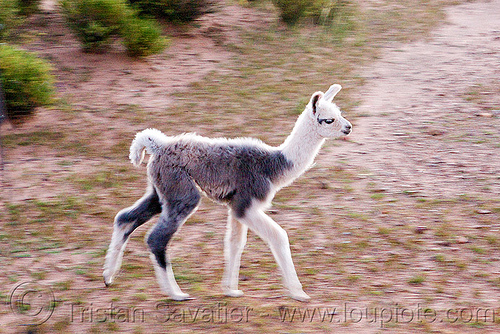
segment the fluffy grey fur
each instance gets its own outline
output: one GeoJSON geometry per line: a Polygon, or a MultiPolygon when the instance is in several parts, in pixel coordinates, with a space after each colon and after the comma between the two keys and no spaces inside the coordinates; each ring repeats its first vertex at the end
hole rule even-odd
{"type": "MultiPolygon", "coordinates": [[[[255,139],[210,139],[190,134],[170,138],[155,129],[148,129],[137,134],[131,149],[131,159],[145,148],[152,154],[148,164],[148,175],[153,188],[151,195],[132,210],[127,211],[117,220],[118,224],[131,222],[131,212],[135,222],[133,227],[137,227],[149,219],[155,208],[162,203],[166,208],[166,216],[160,218],[160,222],[150,234],[147,242],[161,267],[166,268],[165,248],[172,235],[197,206],[200,200],[199,188],[211,199],[228,205],[239,219],[243,217],[246,209],[251,206],[252,200],[265,201],[271,190],[273,183],[283,176],[286,170],[290,170],[293,166],[279,150],[274,149],[255,139]]],[[[128,232],[125,237],[132,233],[128,232]]]]}
{"type": "Polygon", "coordinates": [[[172,189],[167,189],[174,183],[186,187],[181,189],[177,188],[175,196],[193,196],[198,193],[195,189],[195,184],[211,199],[228,204],[234,211],[237,217],[242,217],[254,198],[263,202],[269,193],[273,182],[277,181],[287,169],[291,169],[292,163],[286,159],[280,151],[266,147],[263,143],[253,140],[249,141],[235,140],[207,140],[201,137],[192,135],[178,137],[175,142],[166,142],[164,146],[158,148],[149,163],[148,173],[153,184],[165,197],[164,201],[169,202],[169,196],[173,195],[172,189]]]}

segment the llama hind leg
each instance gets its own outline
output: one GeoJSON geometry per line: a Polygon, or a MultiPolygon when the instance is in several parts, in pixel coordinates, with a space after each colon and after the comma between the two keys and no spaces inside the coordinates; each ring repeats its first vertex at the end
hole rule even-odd
{"type": "Polygon", "coordinates": [[[111,241],[106,255],[103,276],[106,287],[112,284],[114,277],[120,268],[124,251],[130,235],[136,228],[143,224],[155,215],[161,212],[161,206],[158,195],[153,187],[150,187],[144,196],[136,202],[133,206],[121,210],[116,216],[114,222],[114,227],[111,241]]]}
{"type": "Polygon", "coordinates": [[[175,185],[169,184],[166,190],[166,203],[164,206],[158,222],[151,231],[146,239],[151,252],[151,259],[153,263],[158,282],[162,290],[174,300],[185,300],[189,298],[188,294],[182,292],[176,282],[170,261],[167,256],[167,246],[173,236],[177,230],[196,209],[199,203],[201,197],[193,182],[188,178],[178,173],[175,185]]]}
{"type": "Polygon", "coordinates": [[[248,227],[235,220],[231,209],[229,213],[225,241],[224,253],[225,259],[225,270],[222,285],[225,295],[233,297],[238,297],[243,295],[242,291],[238,289],[238,283],[241,255],[247,239],[247,233],[248,227]]]}
{"type": "Polygon", "coordinates": [[[182,292],[175,279],[171,263],[168,258],[167,253],[167,245],[179,227],[181,226],[185,219],[181,219],[177,220],[167,216],[161,215],[159,221],[152,230],[147,238],[147,243],[151,252],[150,257],[153,263],[156,277],[161,289],[174,300],[185,300],[189,298],[188,294],[182,292]]]}

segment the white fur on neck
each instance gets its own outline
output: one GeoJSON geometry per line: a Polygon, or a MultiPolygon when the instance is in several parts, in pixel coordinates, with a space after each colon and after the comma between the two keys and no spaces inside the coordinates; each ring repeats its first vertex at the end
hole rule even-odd
{"type": "Polygon", "coordinates": [[[315,158],[325,140],[314,129],[314,118],[308,114],[312,112],[310,106],[308,105],[303,113],[299,117],[291,133],[279,148],[283,153],[287,159],[293,163],[293,168],[285,176],[283,180],[285,184],[290,183],[312,166],[315,158]]]}

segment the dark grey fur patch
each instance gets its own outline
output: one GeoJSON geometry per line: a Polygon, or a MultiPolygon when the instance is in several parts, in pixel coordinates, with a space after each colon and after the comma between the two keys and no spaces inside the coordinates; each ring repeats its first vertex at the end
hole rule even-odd
{"type": "Polygon", "coordinates": [[[117,225],[128,225],[130,224],[128,232],[124,234],[124,241],[126,241],[132,232],[138,227],[145,223],[155,215],[161,212],[162,208],[157,192],[153,188],[149,195],[145,197],[138,203],[132,207],[127,211],[122,212],[117,216],[115,220],[117,225]]]}
{"type": "Polygon", "coordinates": [[[187,166],[188,173],[208,196],[218,201],[229,203],[238,217],[243,216],[246,209],[250,206],[252,199],[264,200],[270,191],[271,183],[279,178],[284,172],[292,167],[292,163],[288,161],[280,151],[268,151],[256,146],[244,145],[232,145],[215,147],[201,157],[196,167],[193,163],[187,166]]]}
{"type": "MultiPolygon", "coordinates": [[[[286,159],[282,152],[275,150],[268,149],[263,145],[249,143],[225,142],[208,142],[200,141],[196,138],[182,138],[175,142],[164,147],[149,164],[149,170],[150,178],[162,195],[168,197],[168,193],[174,191],[171,186],[178,183],[180,176],[184,172],[211,198],[217,201],[227,203],[239,217],[243,216],[245,211],[250,205],[253,199],[264,200],[270,192],[272,182],[277,181],[285,172],[293,167],[292,163],[286,159]]],[[[182,194],[182,189],[175,189],[182,194]]]]}
{"type": "Polygon", "coordinates": [[[170,240],[179,227],[197,206],[201,198],[200,194],[193,181],[182,169],[170,169],[165,176],[166,180],[153,180],[155,187],[163,194],[162,199],[164,202],[164,208],[158,222],[153,229],[148,237],[147,242],[159,265],[165,270],[167,262],[166,253],[166,248],[170,240]]]}
{"type": "Polygon", "coordinates": [[[228,141],[206,141],[193,137],[184,138],[158,149],[148,164],[149,179],[153,187],[150,194],[129,210],[123,212],[116,218],[117,224],[132,224],[129,232],[125,234],[125,241],[137,226],[139,226],[156,214],[161,212],[159,220],[148,237],[147,242],[159,265],[163,268],[167,266],[166,248],[172,237],[179,227],[198,205],[201,196],[197,186],[203,190],[210,198],[229,204],[237,217],[242,217],[254,199],[265,200],[271,190],[272,184],[294,166],[280,151],[269,149],[257,142],[245,144],[228,141]]]}

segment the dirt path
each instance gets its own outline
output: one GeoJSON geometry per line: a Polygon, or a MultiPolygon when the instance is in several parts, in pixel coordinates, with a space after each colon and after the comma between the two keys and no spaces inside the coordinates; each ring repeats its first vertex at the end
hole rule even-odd
{"type": "Polygon", "coordinates": [[[374,173],[374,179],[382,184],[389,191],[416,191],[422,196],[443,197],[451,198],[461,194],[488,196],[500,194],[500,156],[499,152],[500,124],[499,82],[500,72],[500,0],[487,2],[471,3],[448,9],[448,23],[434,32],[429,40],[390,49],[368,73],[362,105],[357,109],[357,113],[366,116],[358,120],[351,138],[355,144],[339,146],[339,155],[345,156],[350,165],[359,169],[367,169],[374,173]]]}

